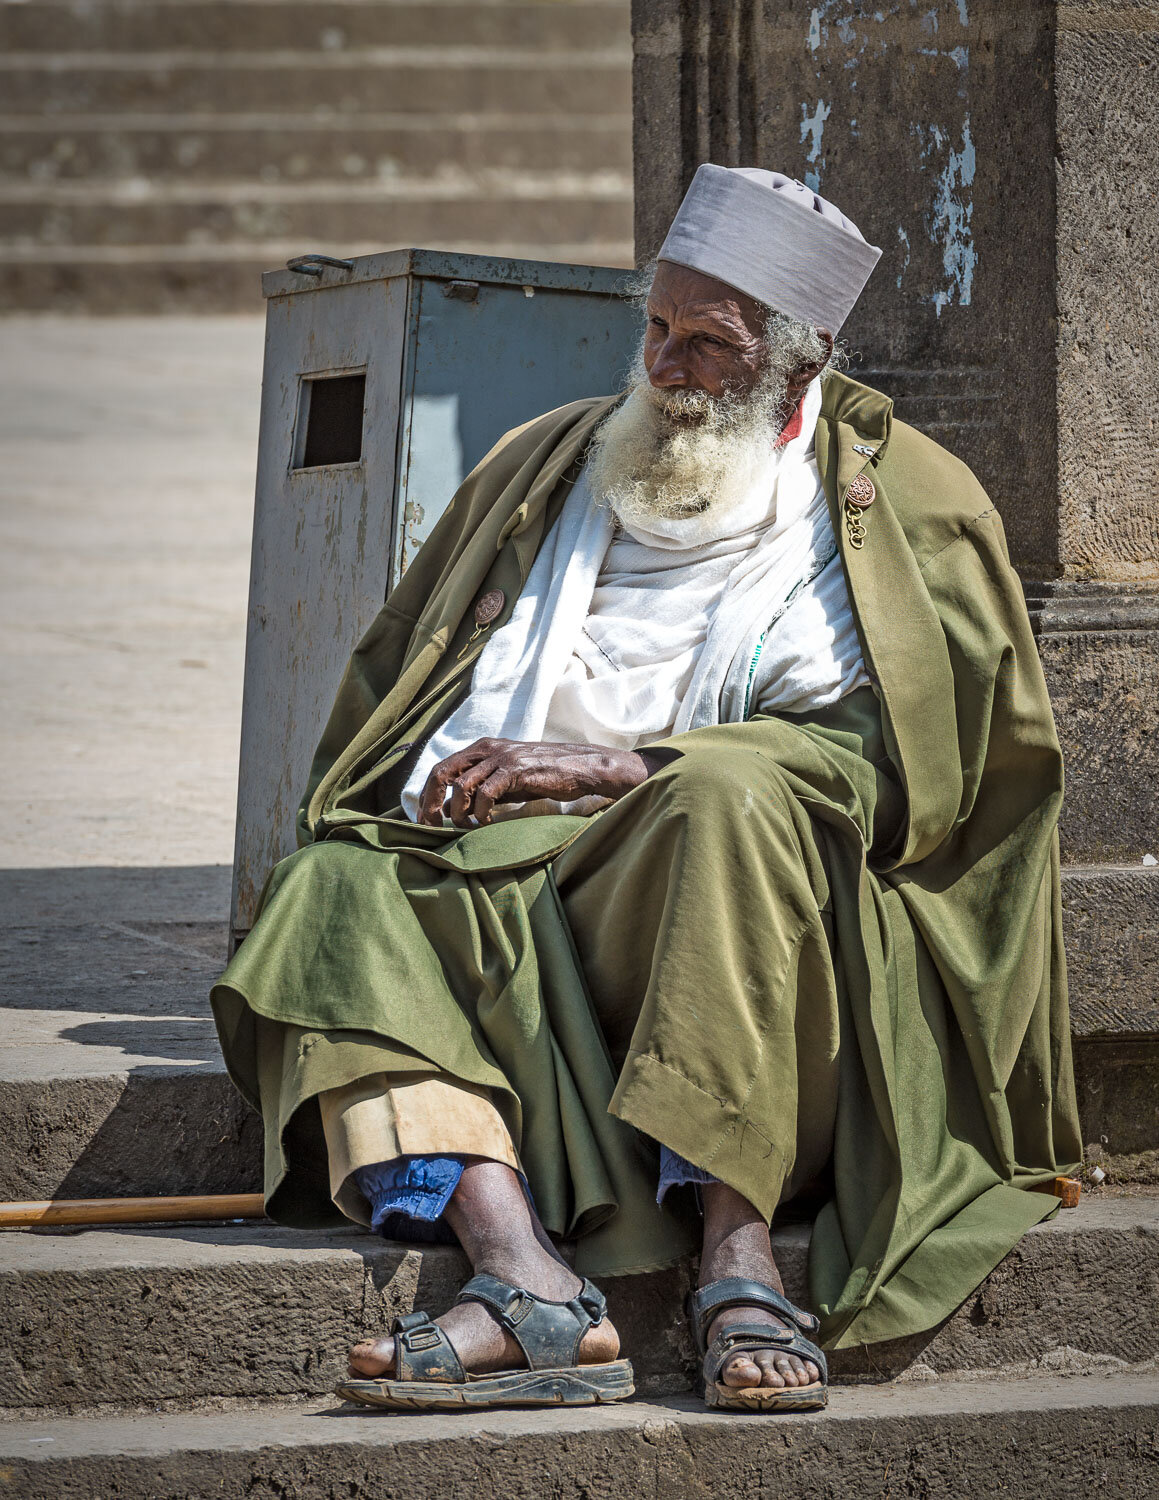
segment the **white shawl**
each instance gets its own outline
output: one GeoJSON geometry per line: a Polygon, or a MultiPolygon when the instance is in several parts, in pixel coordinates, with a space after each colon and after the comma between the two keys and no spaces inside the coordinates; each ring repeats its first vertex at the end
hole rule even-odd
{"type": "Polygon", "coordinates": [[[444,758],[482,737],[562,741],[578,739],[577,721],[587,742],[627,749],[673,733],[780,709],[799,711],[834,701],[866,679],[812,444],[821,401],[819,380],[804,396],[800,434],[771,455],[745,499],[719,520],[716,535],[705,536],[705,517],[656,521],[617,536],[611,511],[595,502],[582,472],[535,560],[509,621],[489,641],[476,664],[470,694],[427,743],[403,792],[403,808],[413,820],[429,772],[444,758]],[[648,632],[658,641],[668,632],[680,645],[648,670],[648,632]]]}

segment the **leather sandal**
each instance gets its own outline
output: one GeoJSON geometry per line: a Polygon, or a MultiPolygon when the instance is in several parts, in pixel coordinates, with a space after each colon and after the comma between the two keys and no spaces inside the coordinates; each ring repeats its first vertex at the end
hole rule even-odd
{"type": "Polygon", "coordinates": [[[396,1373],[394,1378],[350,1379],[337,1387],[336,1395],[359,1404],[391,1410],[447,1410],[533,1406],[590,1405],[622,1400],[634,1393],[633,1369],[626,1358],[603,1364],[578,1364],[583,1336],[606,1317],[606,1299],[588,1279],[576,1297],[564,1303],[548,1301],[490,1275],[480,1274],[467,1281],[455,1302],[479,1301],[517,1342],[526,1360],[526,1369],[474,1375],[466,1371],[445,1332],[423,1311],[394,1318],[390,1330],[396,1341],[396,1373]]]}
{"type": "Polygon", "coordinates": [[[824,1354],[805,1334],[818,1332],[820,1321],[766,1284],[741,1278],[724,1278],[689,1294],[689,1313],[698,1353],[702,1358],[701,1390],[708,1407],[751,1412],[819,1410],[827,1406],[827,1362],[824,1354]],[[814,1363],[820,1371],[820,1379],[808,1385],[791,1387],[728,1387],[719,1381],[720,1372],[732,1355],[772,1348],[814,1363]],[[714,1317],[725,1308],[764,1307],[784,1321],[787,1328],[739,1321],[728,1323],[708,1347],[706,1333],[714,1317]]]}

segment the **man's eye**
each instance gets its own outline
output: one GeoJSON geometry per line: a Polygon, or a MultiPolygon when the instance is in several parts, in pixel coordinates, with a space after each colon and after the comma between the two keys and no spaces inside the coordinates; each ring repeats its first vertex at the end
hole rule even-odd
{"type": "Polygon", "coordinates": [[[704,335],[699,335],[699,342],[710,347],[717,348],[724,347],[723,341],[712,336],[704,335]]]}
{"type": "Polygon", "coordinates": [[[657,316],[652,316],[649,320],[651,326],[665,330],[667,329],[667,325],[662,319],[657,316]]]}

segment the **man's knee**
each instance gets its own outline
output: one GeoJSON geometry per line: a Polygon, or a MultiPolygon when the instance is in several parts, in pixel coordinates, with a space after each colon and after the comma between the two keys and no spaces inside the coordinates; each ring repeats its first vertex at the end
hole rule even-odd
{"type": "Polygon", "coordinates": [[[748,819],[755,814],[784,813],[788,802],[788,790],[768,759],[747,748],[704,746],[690,749],[657,771],[648,781],[672,811],[698,818],[709,817],[717,820],[748,819]]]}
{"type": "Polygon", "coordinates": [[[265,905],[277,895],[287,899],[292,895],[315,900],[322,895],[339,892],[349,883],[362,883],[365,855],[374,853],[354,844],[335,840],[306,845],[279,862],[272,872],[265,896],[265,905]]]}

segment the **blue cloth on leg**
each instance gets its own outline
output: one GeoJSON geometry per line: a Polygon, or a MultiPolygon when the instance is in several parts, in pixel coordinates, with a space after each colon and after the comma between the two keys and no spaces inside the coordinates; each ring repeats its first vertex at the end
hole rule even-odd
{"type": "MultiPolygon", "coordinates": [[[[354,1175],[358,1188],[371,1206],[371,1228],[386,1239],[447,1244],[457,1243],[455,1234],[440,1220],[461,1178],[467,1157],[458,1155],[438,1156],[404,1155],[391,1160],[357,1168],[354,1175]]],[[[528,1201],[534,1211],[534,1201],[525,1177],[519,1172],[519,1180],[528,1201]]]]}
{"type": "MultiPolygon", "coordinates": [[[[464,1170],[464,1157],[407,1155],[355,1169],[355,1181],[371,1207],[371,1228],[385,1238],[426,1242],[453,1243],[455,1237],[439,1222],[464,1170]]],[[[669,1188],[690,1184],[697,1186],[718,1181],[712,1174],[694,1165],[662,1144],[656,1201],[661,1204],[669,1188]]],[[[530,1202],[532,1196],[521,1173],[519,1177],[530,1202]]]]}
{"type": "MultiPolygon", "coordinates": [[[[656,1200],[658,1204],[662,1203],[667,1191],[672,1187],[690,1184],[698,1186],[719,1181],[712,1174],[694,1165],[665,1146],[660,1146],[660,1167],[656,1200]]],[[[699,1192],[696,1198],[699,1205],[699,1192]]]]}
{"type": "Polygon", "coordinates": [[[462,1175],[465,1160],[457,1156],[429,1157],[410,1155],[356,1169],[355,1181],[371,1208],[371,1228],[385,1238],[450,1243],[455,1239],[448,1228],[438,1223],[462,1175]]]}

